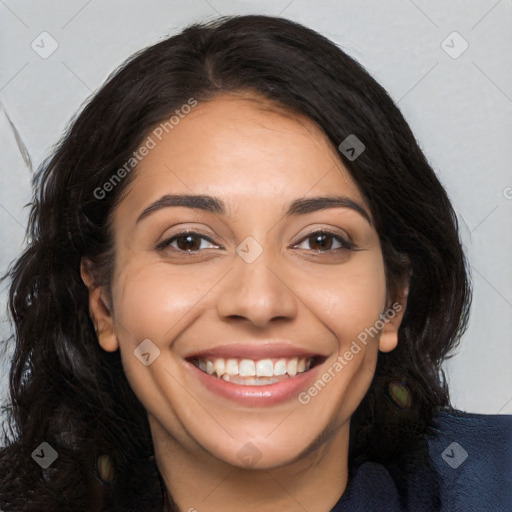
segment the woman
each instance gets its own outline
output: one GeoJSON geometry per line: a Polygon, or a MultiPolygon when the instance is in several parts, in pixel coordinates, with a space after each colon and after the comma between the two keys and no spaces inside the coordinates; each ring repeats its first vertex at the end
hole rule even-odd
{"type": "MultiPolygon", "coordinates": [[[[1,453],[0,505],[4,511],[180,510],[221,511],[461,510],[469,504],[477,511],[482,492],[469,485],[475,451],[482,439],[474,434],[483,427],[498,447],[504,441],[506,421],[451,412],[441,365],[466,328],[470,298],[467,270],[458,236],[456,218],[446,194],[420,150],[405,120],[384,90],[352,59],[316,32],[284,19],[245,15],[193,27],[138,53],[113,75],[76,118],[55,153],[38,171],[29,227],[30,244],[11,269],[10,308],[16,330],[16,347],[10,377],[10,434],[1,453]],[[453,475],[456,470],[460,493],[451,488],[453,475]]],[[[501,495],[480,502],[502,508],[506,477],[492,478],[501,495]]],[[[504,464],[491,448],[488,464],[504,464]]]]}

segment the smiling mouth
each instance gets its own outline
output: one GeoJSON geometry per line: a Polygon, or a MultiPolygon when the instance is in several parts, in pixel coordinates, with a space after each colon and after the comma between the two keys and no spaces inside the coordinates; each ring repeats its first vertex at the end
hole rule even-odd
{"type": "Polygon", "coordinates": [[[202,371],[210,376],[215,377],[234,384],[251,386],[268,385],[292,378],[307,372],[322,362],[321,358],[317,356],[313,357],[289,357],[260,359],[256,360],[244,358],[224,358],[212,357],[194,358],[189,361],[202,371]]]}

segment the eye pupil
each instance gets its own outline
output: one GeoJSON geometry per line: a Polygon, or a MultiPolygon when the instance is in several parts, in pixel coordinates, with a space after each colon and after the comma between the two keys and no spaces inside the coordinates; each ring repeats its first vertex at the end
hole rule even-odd
{"type": "Polygon", "coordinates": [[[310,247],[314,250],[323,250],[330,249],[332,245],[332,235],[328,234],[323,234],[322,233],[313,235],[310,239],[310,247]]]}
{"type": "Polygon", "coordinates": [[[176,239],[177,245],[180,250],[187,251],[195,251],[199,249],[201,242],[199,238],[192,234],[179,235],[176,239]]]}

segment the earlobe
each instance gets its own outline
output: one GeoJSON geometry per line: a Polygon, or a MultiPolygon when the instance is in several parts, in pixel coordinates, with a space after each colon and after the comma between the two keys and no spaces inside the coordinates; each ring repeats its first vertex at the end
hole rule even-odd
{"type": "Polygon", "coordinates": [[[111,352],[116,351],[119,347],[113,323],[113,318],[109,307],[103,298],[102,290],[99,286],[95,286],[90,270],[90,263],[82,258],[80,268],[80,272],[82,279],[89,291],[89,314],[94,325],[96,333],[100,346],[106,351],[111,352]]]}
{"type": "Polygon", "coordinates": [[[395,349],[398,343],[398,331],[404,316],[407,302],[408,290],[408,285],[402,291],[396,301],[381,315],[383,326],[379,342],[379,351],[384,352],[390,352],[395,349]]]}
{"type": "Polygon", "coordinates": [[[100,345],[104,350],[108,352],[112,352],[116,351],[119,347],[112,323],[111,323],[103,328],[98,327],[96,331],[97,338],[100,345]]]}
{"type": "Polygon", "coordinates": [[[395,349],[397,345],[398,341],[398,328],[400,323],[397,324],[394,320],[386,316],[385,315],[383,320],[384,324],[379,340],[379,351],[384,352],[389,352],[395,349]]]}

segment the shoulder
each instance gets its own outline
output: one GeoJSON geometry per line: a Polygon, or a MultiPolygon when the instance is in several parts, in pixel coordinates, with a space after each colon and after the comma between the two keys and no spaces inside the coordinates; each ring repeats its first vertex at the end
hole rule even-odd
{"type": "Polygon", "coordinates": [[[473,414],[455,410],[439,412],[435,417],[427,438],[428,442],[430,457],[440,476],[442,509],[453,511],[480,510],[503,512],[512,511],[512,415],[495,415],[473,414]]]}
{"type": "Polygon", "coordinates": [[[372,511],[385,512],[409,511],[414,512],[466,512],[470,511],[512,512],[512,416],[472,414],[454,410],[437,412],[427,434],[428,460],[436,471],[436,486],[428,485],[432,472],[420,463],[408,465],[405,469],[405,487],[401,491],[397,486],[396,475],[391,468],[378,463],[366,462],[356,468],[343,495],[331,512],[368,512],[372,511]],[[432,500],[434,491],[439,494],[440,504],[435,506],[432,500]]]}

